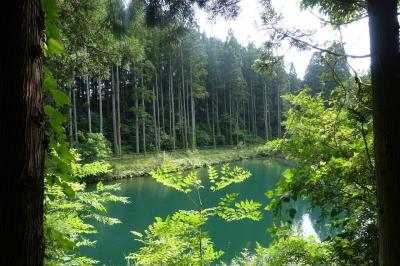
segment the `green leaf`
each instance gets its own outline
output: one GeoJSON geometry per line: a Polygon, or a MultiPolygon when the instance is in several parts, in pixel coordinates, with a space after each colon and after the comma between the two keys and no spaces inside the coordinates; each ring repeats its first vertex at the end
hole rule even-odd
{"type": "Polygon", "coordinates": [[[61,107],[65,105],[70,103],[70,100],[68,96],[62,91],[58,89],[51,89],[50,91],[56,104],[60,106],[61,107]]]}
{"type": "Polygon", "coordinates": [[[53,38],[51,38],[47,40],[47,52],[49,56],[58,55],[64,53],[65,50],[62,44],[61,44],[56,40],[53,38]]]}

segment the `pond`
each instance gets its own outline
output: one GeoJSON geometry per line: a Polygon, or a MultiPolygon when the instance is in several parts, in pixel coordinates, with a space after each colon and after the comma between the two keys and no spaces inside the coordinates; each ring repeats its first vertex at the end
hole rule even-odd
{"type": "MultiPolygon", "coordinates": [[[[141,247],[141,243],[135,241],[130,231],[144,232],[148,225],[153,223],[156,216],[164,218],[180,209],[188,210],[196,208],[186,195],[171,188],[166,187],[149,177],[143,177],[118,181],[122,185],[118,195],[129,197],[131,204],[108,204],[108,215],[120,219],[123,223],[111,226],[97,225],[98,232],[94,237],[97,241],[96,247],[81,248],[80,254],[92,257],[101,262],[99,265],[126,265],[125,256],[141,247]]],[[[257,242],[266,247],[272,239],[267,230],[272,224],[272,213],[263,212],[263,219],[259,222],[247,220],[227,222],[217,217],[211,218],[206,228],[214,242],[216,249],[225,251],[221,260],[228,262],[244,248],[252,250],[257,242]]],[[[232,185],[218,192],[212,192],[206,188],[200,192],[204,207],[214,207],[221,197],[227,193],[240,193],[239,199],[253,199],[262,203],[263,207],[270,201],[265,195],[266,191],[274,188],[276,183],[281,177],[284,170],[292,165],[288,162],[281,160],[262,160],[258,159],[234,163],[230,165],[237,165],[251,172],[252,176],[245,182],[232,185]]],[[[299,201],[294,203],[297,212],[295,220],[300,226],[305,235],[317,235],[314,229],[317,214],[309,213],[305,201],[299,201]]],[[[201,177],[207,179],[207,168],[196,170],[201,177]]]]}

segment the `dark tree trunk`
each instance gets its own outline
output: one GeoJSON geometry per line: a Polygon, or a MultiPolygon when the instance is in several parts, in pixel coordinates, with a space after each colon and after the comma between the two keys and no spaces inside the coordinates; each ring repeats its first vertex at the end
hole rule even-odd
{"type": "Polygon", "coordinates": [[[400,159],[400,118],[398,111],[399,92],[398,87],[400,83],[399,70],[399,25],[397,15],[397,0],[380,1],[376,0],[369,0],[368,6],[371,60],[371,73],[373,96],[374,142],[375,150],[377,189],[378,216],[379,236],[379,264],[387,266],[396,265],[400,265],[400,217],[397,203],[399,199],[400,187],[400,179],[398,171],[398,166],[400,159]]]}
{"type": "Polygon", "coordinates": [[[44,135],[44,123],[42,87],[42,69],[43,59],[42,48],[44,21],[40,0],[17,0],[8,2],[6,12],[12,16],[2,15],[1,20],[2,29],[1,36],[2,51],[0,57],[0,86],[2,93],[0,100],[0,109],[2,116],[0,124],[0,132],[1,150],[8,153],[1,160],[2,180],[0,192],[2,197],[0,204],[0,235],[4,244],[2,248],[1,265],[43,265],[43,198],[44,188],[43,175],[45,146],[44,135]]]}

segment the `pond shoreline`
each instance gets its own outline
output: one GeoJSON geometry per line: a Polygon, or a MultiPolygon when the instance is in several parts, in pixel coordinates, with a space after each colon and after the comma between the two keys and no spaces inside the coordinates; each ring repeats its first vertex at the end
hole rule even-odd
{"type": "Polygon", "coordinates": [[[232,148],[221,148],[206,150],[187,151],[163,152],[146,156],[129,154],[119,158],[113,158],[112,161],[113,169],[111,173],[105,176],[87,179],[85,183],[92,183],[100,181],[112,181],[116,180],[150,176],[150,172],[160,166],[164,162],[172,163],[180,169],[185,171],[219,164],[242,161],[245,160],[259,158],[271,158],[267,156],[259,151],[259,146],[250,146],[252,147],[232,148]]]}

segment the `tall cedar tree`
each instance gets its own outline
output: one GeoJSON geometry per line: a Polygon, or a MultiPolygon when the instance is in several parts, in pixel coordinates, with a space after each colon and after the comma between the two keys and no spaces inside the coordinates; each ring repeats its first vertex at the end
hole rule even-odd
{"type": "Polygon", "coordinates": [[[1,16],[2,34],[1,38],[2,50],[0,64],[0,86],[2,93],[0,108],[2,116],[0,126],[0,135],[1,149],[7,153],[1,160],[2,178],[1,188],[0,215],[1,219],[0,234],[1,239],[6,243],[2,248],[1,265],[43,265],[43,201],[44,185],[43,176],[45,143],[44,136],[44,124],[42,87],[43,41],[44,19],[40,0],[17,0],[8,2],[7,13],[12,16],[1,16]]]}
{"type": "Polygon", "coordinates": [[[375,148],[377,188],[378,217],[379,237],[379,259],[380,265],[400,265],[400,217],[397,204],[400,191],[400,180],[398,170],[398,164],[400,160],[400,117],[398,114],[398,106],[399,92],[398,87],[400,83],[399,66],[400,62],[399,45],[399,26],[397,14],[397,9],[398,1],[394,0],[378,1],[380,0],[369,0],[367,3],[367,10],[369,17],[370,49],[371,55],[371,75],[373,95],[374,144],[375,148]]]}

